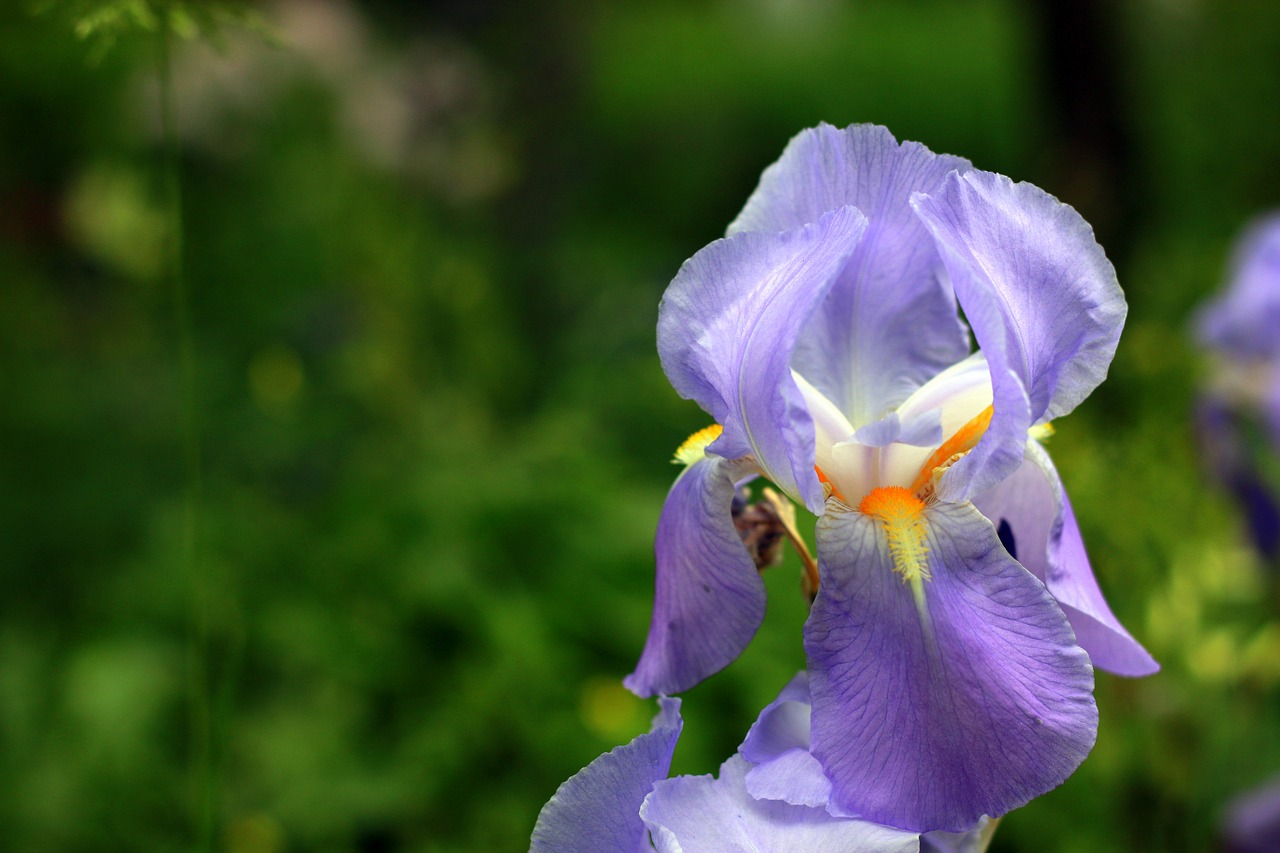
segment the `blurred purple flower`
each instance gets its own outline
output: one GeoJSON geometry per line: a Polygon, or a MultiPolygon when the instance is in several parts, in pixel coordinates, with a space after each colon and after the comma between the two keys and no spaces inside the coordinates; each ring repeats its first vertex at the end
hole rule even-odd
{"type": "Polygon", "coordinates": [[[1280,452],[1280,212],[1263,218],[1247,229],[1235,249],[1225,292],[1199,310],[1194,322],[1197,341],[1216,355],[1210,375],[1197,403],[1196,431],[1207,472],[1224,484],[1242,508],[1254,546],[1272,563],[1280,559],[1280,497],[1264,475],[1264,458],[1280,452]]]}
{"type": "Polygon", "coordinates": [[[1268,362],[1280,357],[1280,259],[1280,213],[1273,213],[1252,224],[1241,237],[1234,250],[1225,292],[1202,309],[1196,319],[1197,332],[1203,344],[1228,355],[1239,362],[1268,362]]]}
{"type": "Polygon", "coordinates": [[[670,757],[681,730],[678,699],[663,698],[651,731],[602,756],[564,783],[542,810],[534,830],[530,853],[585,851],[597,853],[632,853],[655,850],[661,853],[722,853],[726,851],[838,853],[854,850],[870,853],[975,853],[984,849],[994,827],[985,819],[967,833],[917,833],[879,825],[828,809],[826,800],[813,794],[823,785],[822,768],[807,754],[808,688],[802,672],[758,718],[741,750],[722,765],[718,776],[683,776],[667,779],[670,757]]]}
{"type": "Polygon", "coordinates": [[[1222,825],[1222,847],[1225,853],[1274,853],[1280,849],[1280,776],[1238,797],[1228,805],[1222,825]]]}
{"type": "Polygon", "coordinates": [[[884,128],[821,126],[798,135],[762,179],[728,234],[687,260],[663,297],[658,326],[658,350],[672,385],[722,424],[697,434],[676,453],[684,464],[658,520],[655,611],[645,649],[626,685],[642,696],[680,692],[728,664],[743,650],[763,619],[765,588],[733,522],[734,487],[760,474],[816,514],[820,584],[804,634],[813,694],[813,753],[831,781],[836,808],[902,828],[966,830],[982,815],[1000,815],[1065,781],[1091,749],[1096,733],[1092,664],[1126,675],[1149,674],[1158,666],[1112,615],[1092,574],[1070,503],[1038,438],[1050,419],[1069,413],[1105,377],[1127,310],[1111,266],[1079,214],[1042,191],[893,138],[884,128]]]}
{"type": "Polygon", "coordinates": [[[1263,443],[1249,438],[1251,414],[1247,411],[1231,404],[1211,391],[1205,391],[1196,402],[1195,413],[1196,438],[1201,450],[1202,467],[1213,478],[1221,482],[1240,508],[1253,545],[1266,561],[1273,564],[1280,560],[1280,505],[1272,488],[1262,475],[1259,455],[1269,452],[1268,448],[1256,446],[1263,443]]]}

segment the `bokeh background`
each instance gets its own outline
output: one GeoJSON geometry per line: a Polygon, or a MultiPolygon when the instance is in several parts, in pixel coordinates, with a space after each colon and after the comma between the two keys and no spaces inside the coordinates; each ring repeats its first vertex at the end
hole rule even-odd
{"type": "MultiPolygon", "coordinates": [[[[666,385],[653,345],[657,300],[682,260],[721,233],[791,134],[819,122],[882,122],[896,134],[1045,188],[1082,210],[1116,265],[1132,311],[1108,382],[1058,427],[1051,444],[1110,604],[1165,667],[1146,681],[1099,675],[1100,732],[1095,752],[1067,784],[1005,819],[993,851],[1207,851],[1228,798],[1280,771],[1280,634],[1272,576],[1250,550],[1235,509],[1199,464],[1189,417],[1202,362],[1187,334],[1188,313],[1220,284],[1231,238],[1255,213],[1280,204],[1280,6],[1266,0],[895,0],[803,0],[382,2],[276,0],[253,7],[263,23],[177,41],[170,53],[184,234],[185,306],[166,271],[171,219],[154,34],[136,27],[76,36],[92,3],[3,3],[0,21],[0,847],[26,851],[489,851],[525,849],[537,811],[562,781],[598,754],[646,729],[654,707],[620,688],[645,639],[652,593],[652,534],[678,444],[707,419],[666,385]]],[[[688,694],[676,772],[710,773],[736,746],[759,710],[803,663],[798,563],[792,558],[767,574],[771,613],[743,659],[688,694]]]]}

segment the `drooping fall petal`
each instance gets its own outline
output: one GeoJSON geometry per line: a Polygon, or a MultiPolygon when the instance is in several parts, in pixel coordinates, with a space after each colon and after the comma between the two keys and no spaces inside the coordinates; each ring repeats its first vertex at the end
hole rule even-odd
{"type": "Polygon", "coordinates": [[[1127,677],[1154,674],[1160,667],[1115,617],[1102,594],[1091,567],[1073,511],[1055,467],[1044,449],[1035,441],[1027,441],[1025,462],[1002,483],[975,499],[974,503],[993,524],[1007,522],[1017,547],[1015,558],[1046,585],[1065,613],[1077,637],[1077,643],[1089,653],[1093,665],[1127,677]]]}
{"type": "Polygon", "coordinates": [[[967,831],[982,815],[1000,815],[1061,784],[1090,752],[1096,734],[1097,710],[1092,696],[1093,672],[1085,652],[1077,646],[1065,616],[1043,585],[1004,551],[991,524],[971,505],[938,504],[925,510],[929,575],[920,598],[895,570],[895,560],[877,518],[855,511],[827,514],[817,528],[823,580],[805,631],[813,703],[812,750],[833,782],[833,803],[870,820],[918,830],[967,831]]]}
{"type": "Polygon", "coordinates": [[[599,757],[561,785],[539,815],[532,836],[530,853],[566,853],[570,851],[591,851],[595,853],[638,853],[652,848],[648,841],[648,831],[639,813],[642,803],[658,780],[667,778],[672,755],[682,727],[679,698],[662,698],[651,731],[599,757]]]}
{"type": "Polygon", "coordinates": [[[649,635],[635,671],[623,681],[628,688],[641,696],[678,693],[689,688],[734,660],[754,635],[763,620],[766,596],[764,584],[734,524],[731,511],[736,479],[742,475],[741,467],[724,459],[706,456],[685,469],[673,484],[660,515],[655,541],[656,575],[654,607],[649,635]]]}

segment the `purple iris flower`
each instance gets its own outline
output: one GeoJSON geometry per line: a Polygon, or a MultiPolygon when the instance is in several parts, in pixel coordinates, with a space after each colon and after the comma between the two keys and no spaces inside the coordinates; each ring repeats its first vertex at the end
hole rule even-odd
{"type": "Polygon", "coordinates": [[[645,649],[626,685],[642,696],[682,692],[735,659],[757,630],[765,607],[764,586],[732,516],[735,489],[761,475],[816,515],[819,586],[803,637],[812,681],[812,752],[832,785],[831,801],[838,810],[902,828],[965,830],[983,815],[1000,815],[1063,782],[1087,755],[1097,734],[1092,665],[1127,675],[1149,674],[1159,667],[1111,613],[1092,574],[1070,503],[1039,439],[1105,377],[1127,309],[1110,263],[1079,214],[1042,191],[895,138],[880,126],[820,126],[794,138],[722,238],[686,261],[662,299],[657,342],[664,369],[678,393],[697,402],[718,424],[692,437],[676,454],[685,466],[669,493],[658,524],[655,610],[645,649]]]}
{"type": "Polygon", "coordinates": [[[1280,212],[1252,224],[1236,246],[1225,292],[1200,310],[1194,323],[1198,342],[1216,354],[1210,375],[1197,404],[1197,430],[1207,470],[1220,479],[1242,507],[1254,545],[1271,563],[1280,560],[1280,503],[1274,487],[1264,475],[1264,457],[1280,449],[1280,212]]]}
{"type": "Polygon", "coordinates": [[[1262,218],[1247,228],[1234,249],[1225,292],[1203,308],[1197,319],[1198,332],[1203,343],[1228,355],[1239,363],[1266,363],[1280,357],[1280,268],[1280,211],[1262,218]]]}
{"type": "Polygon", "coordinates": [[[1209,476],[1219,481],[1231,495],[1241,510],[1248,533],[1255,549],[1269,564],[1280,565],[1280,502],[1264,474],[1265,466],[1261,457],[1271,451],[1259,441],[1251,439],[1257,428],[1250,429],[1254,418],[1247,407],[1243,408],[1223,398],[1218,391],[1206,390],[1200,394],[1195,406],[1195,429],[1203,468],[1209,476]]]}
{"type": "Polygon", "coordinates": [[[1225,853],[1273,853],[1280,848],[1280,776],[1235,798],[1227,807],[1222,821],[1221,846],[1225,853]]]}
{"type": "Polygon", "coordinates": [[[845,853],[852,850],[881,853],[968,853],[984,849],[994,827],[985,819],[967,833],[912,832],[879,825],[828,810],[822,791],[822,768],[808,755],[808,693],[806,677],[801,673],[760,716],[739,752],[721,766],[719,775],[667,777],[671,755],[681,730],[678,699],[663,698],[651,731],[602,756],[565,782],[542,810],[533,833],[531,853],[633,853],[656,850],[660,853],[787,853],[801,849],[810,853],[845,853]]]}

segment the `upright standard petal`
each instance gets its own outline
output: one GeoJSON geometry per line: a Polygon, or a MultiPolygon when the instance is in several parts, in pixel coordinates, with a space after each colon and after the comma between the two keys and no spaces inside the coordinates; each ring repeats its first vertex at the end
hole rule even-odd
{"type": "Polygon", "coordinates": [[[833,782],[833,803],[868,819],[911,829],[966,831],[984,815],[999,816],[1062,783],[1087,756],[1096,736],[1097,710],[1092,696],[1093,673],[1086,654],[1078,647],[1065,617],[1044,586],[1000,546],[995,529],[971,504],[938,504],[926,508],[928,578],[921,597],[895,573],[895,559],[876,518],[856,511],[827,513],[817,524],[822,582],[804,633],[813,703],[812,750],[833,782]]]}
{"type": "Polygon", "coordinates": [[[868,220],[866,233],[800,338],[792,364],[858,427],[878,419],[939,370],[963,358],[969,350],[968,334],[960,324],[953,295],[939,278],[940,259],[928,235],[909,207],[911,194],[935,190],[949,171],[969,169],[968,160],[934,153],[916,142],[898,143],[887,129],[872,125],[854,125],[842,130],[824,124],[793,137],[780,159],[764,171],[758,187],[728,231],[732,234],[744,231],[772,232],[796,228],[846,204],[858,208],[868,220]]]}
{"type": "Polygon", "coordinates": [[[963,500],[992,486],[1018,466],[1028,426],[1068,413],[1103,380],[1113,357],[1127,309],[1113,269],[1087,223],[1073,209],[1034,186],[982,171],[950,175],[935,193],[914,195],[911,203],[937,243],[959,301],[991,368],[995,411],[990,428],[977,447],[949,471],[939,492],[945,500],[963,500]]]}
{"type": "Polygon", "coordinates": [[[731,512],[736,480],[745,474],[741,465],[706,455],[683,471],[671,488],[660,516],[655,541],[656,573],[655,603],[649,635],[636,669],[623,683],[640,696],[677,693],[689,688],[734,660],[754,635],[763,620],[766,600],[765,586],[736,529],[731,512]]]}
{"type": "Polygon", "coordinates": [[[719,779],[708,776],[680,777],[659,782],[640,810],[659,853],[826,853],[918,853],[919,834],[854,819],[832,817],[825,810],[754,798],[746,790],[744,778],[750,764],[740,756],[734,756],[722,765],[719,779]]]}
{"type": "Polygon", "coordinates": [[[595,853],[638,853],[652,848],[648,841],[648,832],[639,813],[640,807],[656,782],[667,778],[672,755],[682,727],[679,711],[680,699],[665,698],[659,699],[660,709],[650,731],[599,757],[561,785],[539,815],[532,836],[531,853],[567,853],[571,851],[591,851],[595,853]]]}
{"type": "Polygon", "coordinates": [[[1013,557],[1043,582],[1062,608],[1076,634],[1077,643],[1089,653],[1093,665],[1124,676],[1144,676],[1158,671],[1159,665],[1115,617],[1104,598],[1092,570],[1074,514],[1058,474],[1048,454],[1037,442],[1028,440],[1024,464],[1003,482],[974,500],[974,504],[998,529],[1006,523],[1012,542],[1004,542],[1013,557]]]}
{"type": "Polygon", "coordinates": [[[814,470],[814,429],[803,398],[791,374],[791,355],[803,324],[828,291],[862,235],[867,221],[855,208],[843,206],[809,224],[783,233],[742,233],[711,243],[685,263],[667,290],[659,310],[658,347],[663,367],[678,393],[699,403],[725,430],[709,451],[727,458],[754,457],[769,480],[817,513],[822,511],[824,495],[814,470]]]}

